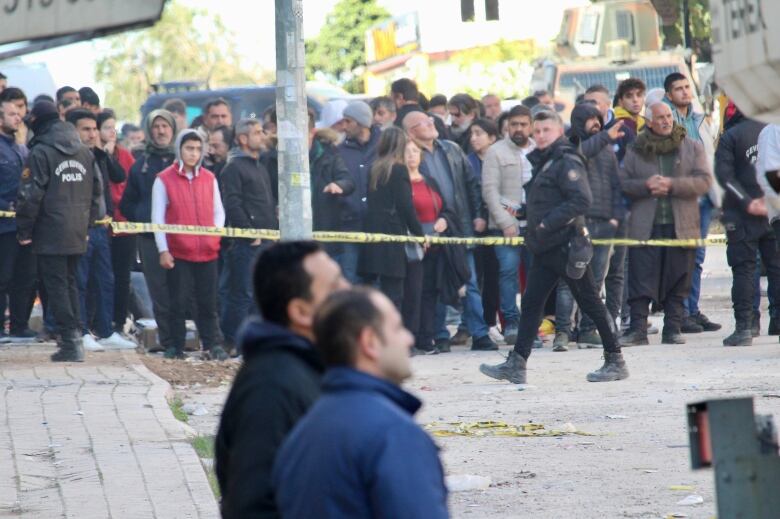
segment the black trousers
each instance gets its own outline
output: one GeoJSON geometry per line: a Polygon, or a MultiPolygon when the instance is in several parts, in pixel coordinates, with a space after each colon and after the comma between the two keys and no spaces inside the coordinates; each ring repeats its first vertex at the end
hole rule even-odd
{"type": "Polygon", "coordinates": [[[32,250],[32,245],[22,246],[18,244],[15,232],[0,234],[0,297],[8,297],[8,305],[10,316],[10,328],[11,336],[28,328],[29,320],[35,299],[37,283],[37,262],[32,250]]]}
{"type": "Polygon", "coordinates": [[[174,347],[173,337],[171,327],[172,318],[170,293],[168,283],[168,272],[160,266],[159,255],[153,235],[140,235],[137,244],[142,263],[144,275],[152,302],[154,315],[158,330],[159,343],[163,349],[174,347]]]}
{"type": "Polygon", "coordinates": [[[415,345],[418,349],[429,350],[433,348],[435,332],[435,315],[438,292],[436,285],[436,270],[438,263],[439,252],[434,249],[429,249],[422,262],[407,262],[407,275],[405,279],[402,308],[402,314],[404,325],[415,336],[415,345]]]}
{"type": "Polygon", "coordinates": [[[129,312],[130,275],[132,268],[136,261],[137,252],[136,239],[136,235],[115,235],[111,237],[110,243],[112,268],[114,275],[114,309],[113,322],[115,331],[122,331],[129,312]]]}
{"type": "MultiPolygon", "coordinates": [[[[684,313],[683,301],[688,297],[691,287],[696,249],[676,247],[631,247],[629,251],[629,297],[628,301],[631,311],[631,326],[641,327],[646,325],[651,303],[660,304],[664,310],[664,333],[679,333],[684,313]]],[[[676,235],[673,224],[654,226],[650,239],[675,239],[676,235]]],[[[753,260],[755,264],[755,254],[753,260]]]]}
{"type": "Polygon", "coordinates": [[[590,268],[586,270],[582,278],[576,280],[566,276],[566,266],[568,258],[566,248],[558,247],[539,255],[534,255],[527,277],[526,291],[521,300],[521,312],[517,340],[513,350],[525,359],[529,358],[536,335],[544,315],[545,304],[552,291],[556,289],[559,280],[564,279],[580,309],[593,320],[602,339],[605,351],[612,353],[620,352],[615,333],[614,324],[608,316],[606,308],[601,298],[590,268]]]}
{"type": "MultiPolygon", "coordinates": [[[[755,281],[756,257],[759,253],[766,270],[768,283],[769,299],[776,304],[780,303],[780,259],[777,248],[777,242],[774,232],[767,227],[762,234],[758,229],[750,229],[741,224],[737,224],[734,230],[727,231],[727,261],[732,270],[733,280],[731,293],[734,313],[736,322],[752,323],[755,281]]],[[[771,317],[777,317],[777,308],[770,307],[770,313],[771,317]]]]}
{"type": "MultiPolygon", "coordinates": [[[[626,276],[627,252],[628,247],[624,246],[614,246],[609,266],[605,280],[606,302],[607,309],[612,319],[615,320],[623,316],[624,307],[627,306],[627,293],[625,280],[626,276]]],[[[628,223],[626,218],[626,221],[622,222],[615,233],[615,238],[619,239],[627,237],[627,227],[628,223]]]]}
{"type": "Polygon", "coordinates": [[[175,265],[173,269],[167,271],[168,285],[170,292],[171,309],[169,326],[172,334],[172,345],[178,351],[183,351],[186,339],[186,319],[187,313],[193,302],[195,311],[193,317],[204,349],[209,350],[213,347],[221,344],[222,339],[219,327],[216,296],[217,292],[217,279],[218,269],[217,260],[206,262],[190,262],[175,258],[175,265]]]}
{"type": "Polygon", "coordinates": [[[496,326],[500,300],[499,289],[499,266],[494,247],[484,246],[477,246],[474,251],[475,264],[478,284],[482,297],[484,319],[488,327],[496,326]]]}
{"type": "Polygon", "coordinates": [[[57,327],[57,332],[63,337],[76,333],[81,334],[80,308],[78,288],[76,277],[80,255],[38,255],[38,266],[40,275],[47,294],[48,311],[52,314],[57,327]]]}

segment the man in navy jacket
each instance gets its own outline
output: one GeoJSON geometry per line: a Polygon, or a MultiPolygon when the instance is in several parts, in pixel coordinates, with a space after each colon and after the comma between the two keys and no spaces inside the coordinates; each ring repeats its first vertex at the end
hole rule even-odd
{"type": "Polygon", "coordinates": [[[321,397],[288,436],[277,456],[272,475],[278,509],[283,518],[342,518],[397,517],[435,519],[448,517],[443,471],[435,444],[412,418],[421,405],[420,401],[400,388],[399,384],[410,376],[409,351],[414,341],[412,334],[404,328],[400,315],[390,300],[376,290],[364,288],[334,293],[321,307],[314,325],[316,344],[328,369],[324,377],[321,397]]]}

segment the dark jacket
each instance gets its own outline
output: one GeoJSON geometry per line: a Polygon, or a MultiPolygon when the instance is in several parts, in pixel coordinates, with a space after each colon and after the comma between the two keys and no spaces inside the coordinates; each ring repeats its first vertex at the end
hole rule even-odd
{"type": "MultiPolygon", "coordinates": [[[[637,133],[632,128],[633,125],[627,124],[624,121],[624,125],[621,130],[625,134],[612,144],[613,151],[615,152],[618,161],[621,165],[629,147],[637,137],[637,133]]],[[[614,116],[614,112],[611,120],[605,123],[603,126],[605,130],[611,129],[620,119],[614,116]]]]}
{"type": "Polygon", "coordinates": [[[396,385],[368,374],[344,367],[331,368],[323,379],[323,395],[285,441],[274,466],[273,481],[280,512],[284,518],[299,519],[320,518],[324,519],[373,518],[439,519],[448,517],[447,498],[442,466],[435,443],[412,418],[421,405],[419,400],[396,385]]]}
{"type": "Polygon", "coordinates": [[[273,197],[278,206],[278,150],[274,148],[260,154],[260,161],[268,173],[272,188],[273,197]]]}
{"type": "Polygon", "coordinates": [[[126,173],[115,157],[110,155],[100,148],[93,148],[92,151],[96,162],[102,176],[102,182],[105,205],[105,214],[111,216],[114,212],[113,200],[111,194],[111,183],[117,184],[126,181],[126,173]]]}
{"type": "MultiPolygon", "coordinates": [[[[423,236],[424,232],[417,218],[412,199],[411,185],[407,168],[403,165],[397,164],[392,167],[387,183],[368,193],[367,213],[365,223],[366,232],[406,236],[409,233],[416,236],[423,236]]],[[[366,277],[381,276],[405,278],[407,261],[404,243],[383,242],[367,244],[362,247],[358,265],[358,272],[366,277]]]]}
{"type": "Polygon", "coordinates": [[[356,140],[348,138],[337,147],[338,151],[346,166],[355,185],[355,189],[350,195],[342,197],[343,208],[342,213],[342,230],[349,231],[362,231],[366,210],[368,187],[368,182],[370,175],[370,170],[376,155],[376,149],[381,133],[381,128],[375,125],[371,129],[370,139],[364,144],[356,140]]]}
{"type": "MultiPolygon", "coordinates": [[[[475,174],[467,157],[456,143],[446,140],[436,139],[434,146],[439,146],[444,150],[453,182],[455,195],[455,202],[452,210],[460,217],[459,226],[464,236],[474,236],[473,220],[477,218],[487,218],[487,211],[482,198],[480,181],[475,174]]],[[[424,160],[420,165],[420,173],[427,178],[431,177],[424,160]]]]}
{"type": "Polygon", "coordinates": [[[220,190],[227,219],[226,226],[241,228],[264,229],[274,229],[278,228],[276,216],[276,204],[273,196],[270,177],[262,164],[256,159],[236,147],[230,153],[220,177],[220,190]]]}
{"type": "Polygon", "coordinates": [[[572,110],[569,136],[572,144],[577,147],[587,160],[588,180],[592,195],[592,202],[586,216],[592,219],[606,220],[615,219],[622,222],[626,215],[626,210],[623,201],[619,177],[618,161],[612,146],[613,142],[605,129],[594,135],[589,134],[585,129],[586,122],[593,117],[597,117],[603,127],[603,120],[598,110],[594,105],[587,103],[580,103],[572,110]]]}
{"type": "Polygon", "coordinates": [[[173,162],[175,154],[155,154],[145,153],[131,166],[128,182],[120,203],[120,211],[129,220],[135,222],[151,222],[152,187],[158,173],[169,167],[173,162]]]}
{"type": "Polygon", "coordinates": [[[355,189],[355,185],[347,168],[332,142],[324,138],[315,138],[309,153],[313,220],[313,231],[340,231],[342,217],[342,197],[349,196],[355,189]],[[323,192],[324,188],[331,183],[337,183],[344,193],[340,195],[327,194],[323,192]]]}
{"type": "Polygon", "coordinates": [[[271,484],[271,471],[276,454],[284,439],[293,427],[319,396],[321,375],[324,369],[317,352],[308,340],[272,323],[250,320],[245,327],[241,339],[244,363],[236,376],[223,410],[215,443],[215,468],[222,496],[221,509],[223,519],[268,518],[278,517],[271,484]]]}
{"type": "Polygon", "coordinates": [[[575,219],[586,214],[589,208],[592,197],[587,178],[587,171],[583,157],[574,149],[566,138],[562,137],[544,150],[535,150],[527,156],[534,168],[532,180],[526,185],[527,197],[527,233],[526,242],[532,254],[539,254],[567,243],[572,234],[575,219]],[[540,228],[540,224],[544,224],[544,228],[540,228]]]}
{"type": "MultiPolygon", "coordinates": [[[[16,144],[13,136],[9,137],[4,135],[0,135],[0,211],[13,211],[15,207],[22,172],[28,153],[27,147],[16,144]]],[[[15,218],[0,217],[0,233],[16,232],[16,222],[15,218]]]]}
{"type": "Polygon", "coordinates": [[[744,230],[760,236],[768,229],[768,219],[764,216],[755,216],[747,213],[747,208],[751,201],[764,196],[756,177],[755,164],[758,152],[758,136],[767,124],[746,118],[740,112],[730,119],[728,129],[721,135],[715,154],[715,177],[724,189],[723,212],[722,220],[728,232],[738,239],[734,234],[744,230]]]}
{"type": "Polygon", "coordinates": [[[82,144],[74,127],[67,123],[56,120],[45,126],[33,139],[26,170],[22,175],[17,206],[17,233],[20,240],[32,239],[33,250],[36,254],[63,255],[85,254],[87,246],[86,238],[89,224],[97,219],[102,197],[102,186],[95,164],[95,158],[88,148],[82,144]]]}

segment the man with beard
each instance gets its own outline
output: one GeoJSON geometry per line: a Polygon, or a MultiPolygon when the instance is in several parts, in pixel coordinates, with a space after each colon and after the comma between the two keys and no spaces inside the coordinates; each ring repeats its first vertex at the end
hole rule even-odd
{"type": "MultiPolygon", "coordinates": [[[[661,101],[648,107],[646,128],[627,151],[622,172],[622,190],[631,201],[628,238],[636,240],[661,239],[700,239],[700,230],[698,197],[708,192],[711,180],[709,165],[701,143],[687,137],[685,128],[674,122],[671,108],[661,101]]],[[[694,267],[695,249],[679,247],[631,247],[629,254],[629,304],[631,311],[630,329],[620,340],[621,346],[647,345],[647,321],[650,304],[654,302],[662,305],[665,313],[662,344],[684,344],[685,340],[681,334],[684,308],[683,302],[691,290],[691,274],[694,267]]]]}
{"type": "MultiPolygon", "coordinates": [[[[603,120],[597,107],[591,103],[585,102],[574,107],[571,117],[570,139],[573,145],[578,147],[587,160],[588,182],[592,195],[592,202],[586,214],[586,225],[592,239],[613,239],[621,220],[625,217],[625,209],[623,205],[618,174],[618,164],[612,144],[623,136],[622,128],[623,123],[619,122],[607,130],[603,130],[603,120]]],[[[566,283],[559,283],[556,301],[556,335],[553,347],[554,351],[566,351],[571,334],[571,323],[574,303],[571,291],[566,283]]],[[[612,246],[595,246],[590,265],[597,288],[600,292],[606,276],[612,246]]],[[[578,338],[578,347],[583,348],[601,345],[601,339],[596,331],[594,322],[585,313],[580,324],[578,338]]]]}
{"type": "MultiPolygon", "coordinates": [[[[482,172],[482,196],[489,213],[488,229],[495,235],[510,238],[524,234],[526,225],[524,185],[532,178],[532,167],[526,156],[536,148],[530,137],[532,125],[530,110],[520,104],[511,109],[508,116],[508,135],[490,147],[485,156],[482,172]]],[[[519,318],[516,299],[519,288],[518,270],[521,262],[521,254],[527,249],[514,246],[496,246],[495,251],[499,266],[499,289],[500,305],[504,320],[503,334],[507,344],[514,344],[517,337],[517,329],[519,318]]]]}
{"type": "Polygon", "coordinates": [[[589,382],[615,381],[627,378],[629,374],[604,304],[600,299],[592,273],[587,264],[587,254],[583,254],[582,239],[585,232],[583,220],[592,199],[584,160],[565,137],[563,123],[559,115],[544,109],[534,117],[533,134],[537,149],[527,157],[533,166],[533,178],[527,187],[527,244],[534,257],[527,276],[528,284],[522,302],[517,340],[506,361],[494,366],[483,364],[479,370],[488,377],[517,384],[526,384],[526,366],[538,328],[542,321],[545,302],[561,278],[567,282],[578,304],[595,322],[604,342],[604,365],[586,376],[589,382]]]}
{"type": "Polygon", "coordinates": [[[233,143],[234,135],[233,130],[227,126],[220,126],[208,132],[208,151],[207,155],[204,159],[204,166],[216,176],[219,181],[221,174],[228,158],[229,152],[233,143]]]}
{"type": "Polygon", "coordinates": [[[468,130],[472,123],[479,115],[479,107],[475,99],[468,95],[461,93],[453,96],[448,103],[448,108],[451,119],[450,133],[451,139],[460,145],[466,155],[471,151],[470,138],[468,130]]]}

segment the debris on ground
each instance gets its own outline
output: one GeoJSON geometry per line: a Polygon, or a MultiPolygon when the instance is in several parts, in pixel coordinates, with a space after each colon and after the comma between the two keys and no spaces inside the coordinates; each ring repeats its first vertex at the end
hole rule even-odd
{"type": "Polygon", "coordinates": [[[190,360],[173,360],[154,355],[141,355],[140,359],[148,369],[174,386],[191,386],[198,385],[208,387],[217,387],[230,385],[241,364],[238,360],[230,360],[223,362],[216,361],[190,360]]]}
{"type": "Polygon", "coordinates": [[[423,427],[433,436],[437,437],[460,436],[480,437],[491,436],[516,437],[546,437],[572,435],[593,436],[593,434],[578,430],[571,423],[566,423],[559,429],[546,429],[543,424],[533,423],[518,425],[513,425],[498,421],[480,421],[476,422],[432,422],[423,427]]]}
{"type": "Polygon", "coordinates": [[[459,492],[477,490],[484,490],[490,487],[491,481],[489,477],[465,474],[460,474],[456,475],[449,475],[445,477],[445,483],[449,492],[459,492]]]}

